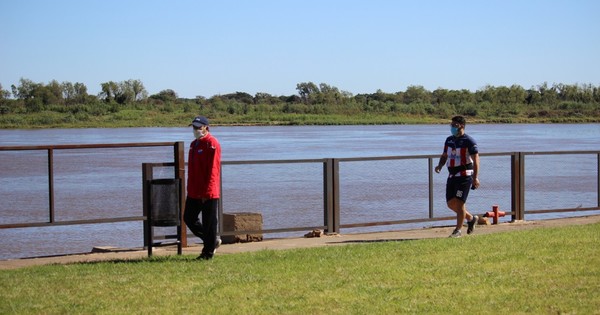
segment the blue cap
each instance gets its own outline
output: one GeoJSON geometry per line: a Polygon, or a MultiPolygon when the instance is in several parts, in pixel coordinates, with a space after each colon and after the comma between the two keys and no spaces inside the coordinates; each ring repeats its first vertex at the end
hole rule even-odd
{"type": "Polygon", "coordinates": [[[199,128],[202,126],[209,126],[209,121],[206,117],[202,116],[198,116],[196,117],[195,117],[191,124],[188,126],[192,126],[199,128]]]}

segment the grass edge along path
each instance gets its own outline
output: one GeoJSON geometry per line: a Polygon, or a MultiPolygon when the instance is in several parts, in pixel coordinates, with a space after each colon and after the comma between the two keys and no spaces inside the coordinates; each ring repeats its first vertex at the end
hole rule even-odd
{"type": "Polygon", "coordinates": [[[271,250],[218,256],[213,261],[196,261],[194,256],[160,256],[139,260],[40,266],[0,272],[0,314],[56,314],[71,313],[110,314],[158,312],[164,314],[197,313],[222,314],[308,314],[474,313],[479,314],[518,313],[559,313],[598,314],[600,309],[600,255],[598,248],[600,241],[600,223],[584,225],[536,229],[465,237],[458,239],[430,239],[407,241],[395,241],[279,251],[271,250]]]}

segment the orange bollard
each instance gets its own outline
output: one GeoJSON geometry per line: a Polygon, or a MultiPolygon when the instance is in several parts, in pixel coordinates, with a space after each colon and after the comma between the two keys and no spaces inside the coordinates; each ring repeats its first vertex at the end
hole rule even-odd
{"type": "Polygon", "coordinates": [[[498,224],[499,217],[504,217],[506,213],[503,211],[499,211],[499,206],[497,205],[493,205],[492,207],[492,211],[490,212],[486,212],[484,215],[484,217],[489,217],[493,218],[493,224],[498,224]]]}

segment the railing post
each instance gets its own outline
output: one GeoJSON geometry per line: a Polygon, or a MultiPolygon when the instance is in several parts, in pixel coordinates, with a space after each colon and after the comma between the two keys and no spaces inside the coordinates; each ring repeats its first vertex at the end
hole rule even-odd
{"type": "Polygon", "coordinates": [[[48,174],[49,196],[49,223],[54,223],[55,221],[55,216],[54,193],[54,184],[53,161],[53,149],[49,147],[48,152],[48,174]]]}
{"type": "Polygon", "coordinates": [[[152,238],[152,228],[149,221],[150,212],[149,195],[149,183],[153,177],[153,169],[150,163],[142,163],[142,193],[143,215],[146,219],[143,221],[144,239],[144,246],[147,246],[148,251],[149,255],[151,254],[152,238]]]}
{"type": "Polygon", "coordinates": [[[429,189],[428,187],[429,193],[428,201],[429,205],[429,217],[430,219],[434,217],[433,210],[434,206],[433,195],[433,158],[429,157],[431,158],[428,158],[428,183],[429,189]]]}
{"type": "Polygon", "coordinates": [[[174,160],[175,178],[180,180],[179,189],[179,196],[180,200],[179,204],[180,208],[180,224],[177,231],[180,237],[181,247],[187,247],[187,239],[186,226],[183,217],[185,205],[186,193],[185,168],[184,142],[179,141],[174,144],[174,160]]]}
{"type": "Polygon", "coordinates": [[[517,170],[519,169],[518,162],[518,153],[514,152],[511,155],[511,177],[510,175],[511,181],[511,212],[513,212],[510,218],[514,221],[516,219],[518,211],[518,182],[517,180],[518,174],[517,170]]]}
{"type": "Polygon", "coordinates": [[[327,233],[339,233],[339,173],[338,169],[339,165],[339,160],[329,158],[324,160],[323,164],[324,168],[323,167],[324,199],[324,224],[327,228],[327,233]]]}
{"type": "Polygon", "coordinates": [[[525,190],[525,181],[524,154],[521,152],[514,152],[511,157],[511,206],[513,214],[512,216],[512,220],[524,220],[525,190]]]}
{"type": "Polygon", "coordinates": [[[217,232],[219,236],[220,237],[224,230],[223,213],[224,213],[223,206],[223,196],[224,198],[223,191],[223,178],[222,174],[223,174],[222,170],[222,166],[221,166],[219,171],[221,175],[220,177],[220,181],[219,186],[220,184],[220,191],[221,193],[220,198],[218,203],[217,218],[218,221],[217,232]]]}
{"type": "Polygon", "coordinates": [[[333,233],[340,233],[340,206],[339,201],[340,203],[339,174],[339,159],[332,159],[333,171],[333,194],[334,198],[333,203],[333,212],[334,228],[333,233]]]}
{"type": "Polygon", "coordinates": [[[324,219],[324,225],[326,226],[327,232],[333,231],[333,214],[332,209],[333,199],[332,174],[331,159],[324,159],[323,164],[323,185],[324,193],[323,197],[324,203],[324,213],[323,211],[324,219]]]}
{"type": "Polygon", "coordinates": [[[525,155],[522,151],[518,154],[520,155],[519,160],[519,176],[520,182],[519,187],[520,185],[519,202],[519,220],[525,220],[525,213],[526,211],[525,204],[525,155]]]}

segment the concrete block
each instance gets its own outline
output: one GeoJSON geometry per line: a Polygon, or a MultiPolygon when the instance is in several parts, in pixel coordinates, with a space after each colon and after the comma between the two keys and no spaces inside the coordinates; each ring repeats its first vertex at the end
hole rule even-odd
{"type": "Polygon", "coordinates": [[[489,225],[491,224],[488,219],[487,217],[479,216],[478,225],[489,225]]]}
{"type": "MultiPolygon", "coordinates": [[[[239,212],[237,213],[223,213],[223,226],[224,232],[249,231],[262,230],[262,226],[263,222],[262,218],[262,214],[249,212],[239,212]]],[[[263,234],[247,234],[226,235],[221,236],[222,242],[226,244],[229,244],[241,242],[255,242],[263,240],[263,234]]]]}

